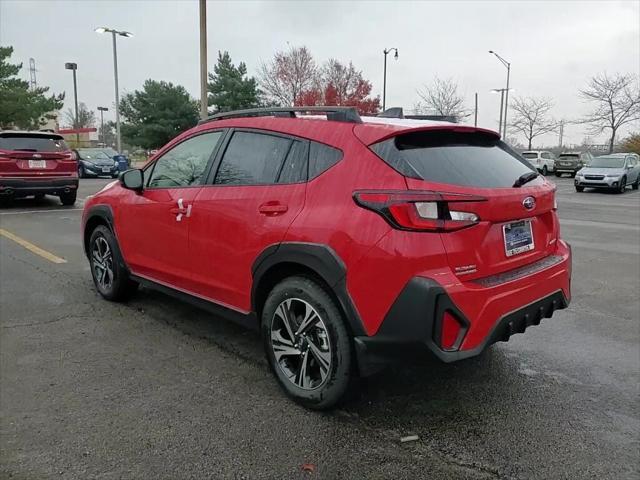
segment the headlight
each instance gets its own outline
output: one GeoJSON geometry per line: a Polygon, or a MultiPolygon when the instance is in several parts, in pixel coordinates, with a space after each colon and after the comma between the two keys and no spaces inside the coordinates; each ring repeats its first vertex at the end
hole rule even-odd
{"type": "Polygon", "coordinates": [[[618,178],[622,175],[618,174],[607,174],[606,177],[611,178],[618,178]]]}

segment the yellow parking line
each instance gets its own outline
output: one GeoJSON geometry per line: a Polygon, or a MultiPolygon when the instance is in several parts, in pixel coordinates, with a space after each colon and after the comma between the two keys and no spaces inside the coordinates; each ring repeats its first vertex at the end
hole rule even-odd
{"type": "Polygon", "coordinates": [[[66,263],[68,262],[66,260],[51,253],[12,233],[4,229],[0,228],[0,235],[5,237],[17,243],[33,253],[40,256],[45,259],[57,264],[66,263]]]}

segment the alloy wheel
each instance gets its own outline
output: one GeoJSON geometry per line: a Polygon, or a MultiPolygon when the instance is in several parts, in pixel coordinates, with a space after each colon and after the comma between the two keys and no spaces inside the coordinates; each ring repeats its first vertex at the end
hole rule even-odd
{"type": "Polygon", "coordinates": [[[312,390],[323,385],[328,377],[331,365],[331,346],[328,332],[324,322],[316,310],[307,302],[298,298],[288,298],[279,304],[274,313],[271,324],[270,339],[271,347],[277,364],[289,381],[298,387],[307,390],[312,390]]]}
{"type": "Polygon", "coordinates": [[[95,279],[99,285],[103,290],[107,291],[112,287],[114,278],[113,265],[113,256],[112,251],[106,239],[102,235],[95,238],[92,251],[92,260],[95,279]]]}

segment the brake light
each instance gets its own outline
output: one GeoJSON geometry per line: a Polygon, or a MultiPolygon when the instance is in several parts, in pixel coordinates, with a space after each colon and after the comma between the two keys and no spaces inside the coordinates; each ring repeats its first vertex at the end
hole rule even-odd
{"type": "Polygon", "coordinates": [[[73,161],[77,160],[77,157],[74,151],[67,151],[69,152],[64,152],[64,158],[61,159],[64,161],[73,161]]]}
{"type": "Polygon", "coordinates": [[[444,312],[442,323],[440,345],[443,350],[451,350],[457,347],[457,341],[462,329],[462,325],[458,321],[452,314],[447,311],[444,312]]]}
{"type": "Polygon", "coordinates": [[[11,157],[9,152],[4,151],[0,151],[0,161],[7,160],[11,160],[11,157]]]}
{"type": "Polygon", "coordinates": [[[456,209],[456,203],[483,202],[485,198],[473,195],[425,191],[356,191],[354,195],[354,200],[359,206],[374,211],[384,218],[395,228],[412,231],[439,232],[446,232],[458,230],[472,226],[478,223],[481,219],[475,213],[456,209]]]}

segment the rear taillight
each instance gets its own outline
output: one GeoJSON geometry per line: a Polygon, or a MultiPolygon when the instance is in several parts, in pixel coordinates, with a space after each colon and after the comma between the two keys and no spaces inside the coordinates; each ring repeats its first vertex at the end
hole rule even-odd
{"type": "Polygon", "coordinates": [[[64,157],[60,160],[67,161],[73,161],[77,160],[77,158],[75,152],[71,151],[64,153],[64,157]]]}
{"type": "Polygon", "coordinates": [[[472,195],[424,191],[358,191],[354,193],[354,201],[360,206],[378,213],[390,223],[393,227],[404,230],[432,232],[436,231],[441,232],[453,231],[469,227],[478,223],[480,219],[475,213],[459,209],[458,205],[463,203],[487,201],[482,197],[472,195]]]}
{"type": "Polygon", "coordinates": [[[6,161],[11,160],[11,157],[9,152],[4,151],[0,151],[0,161],[6,161]]]}

